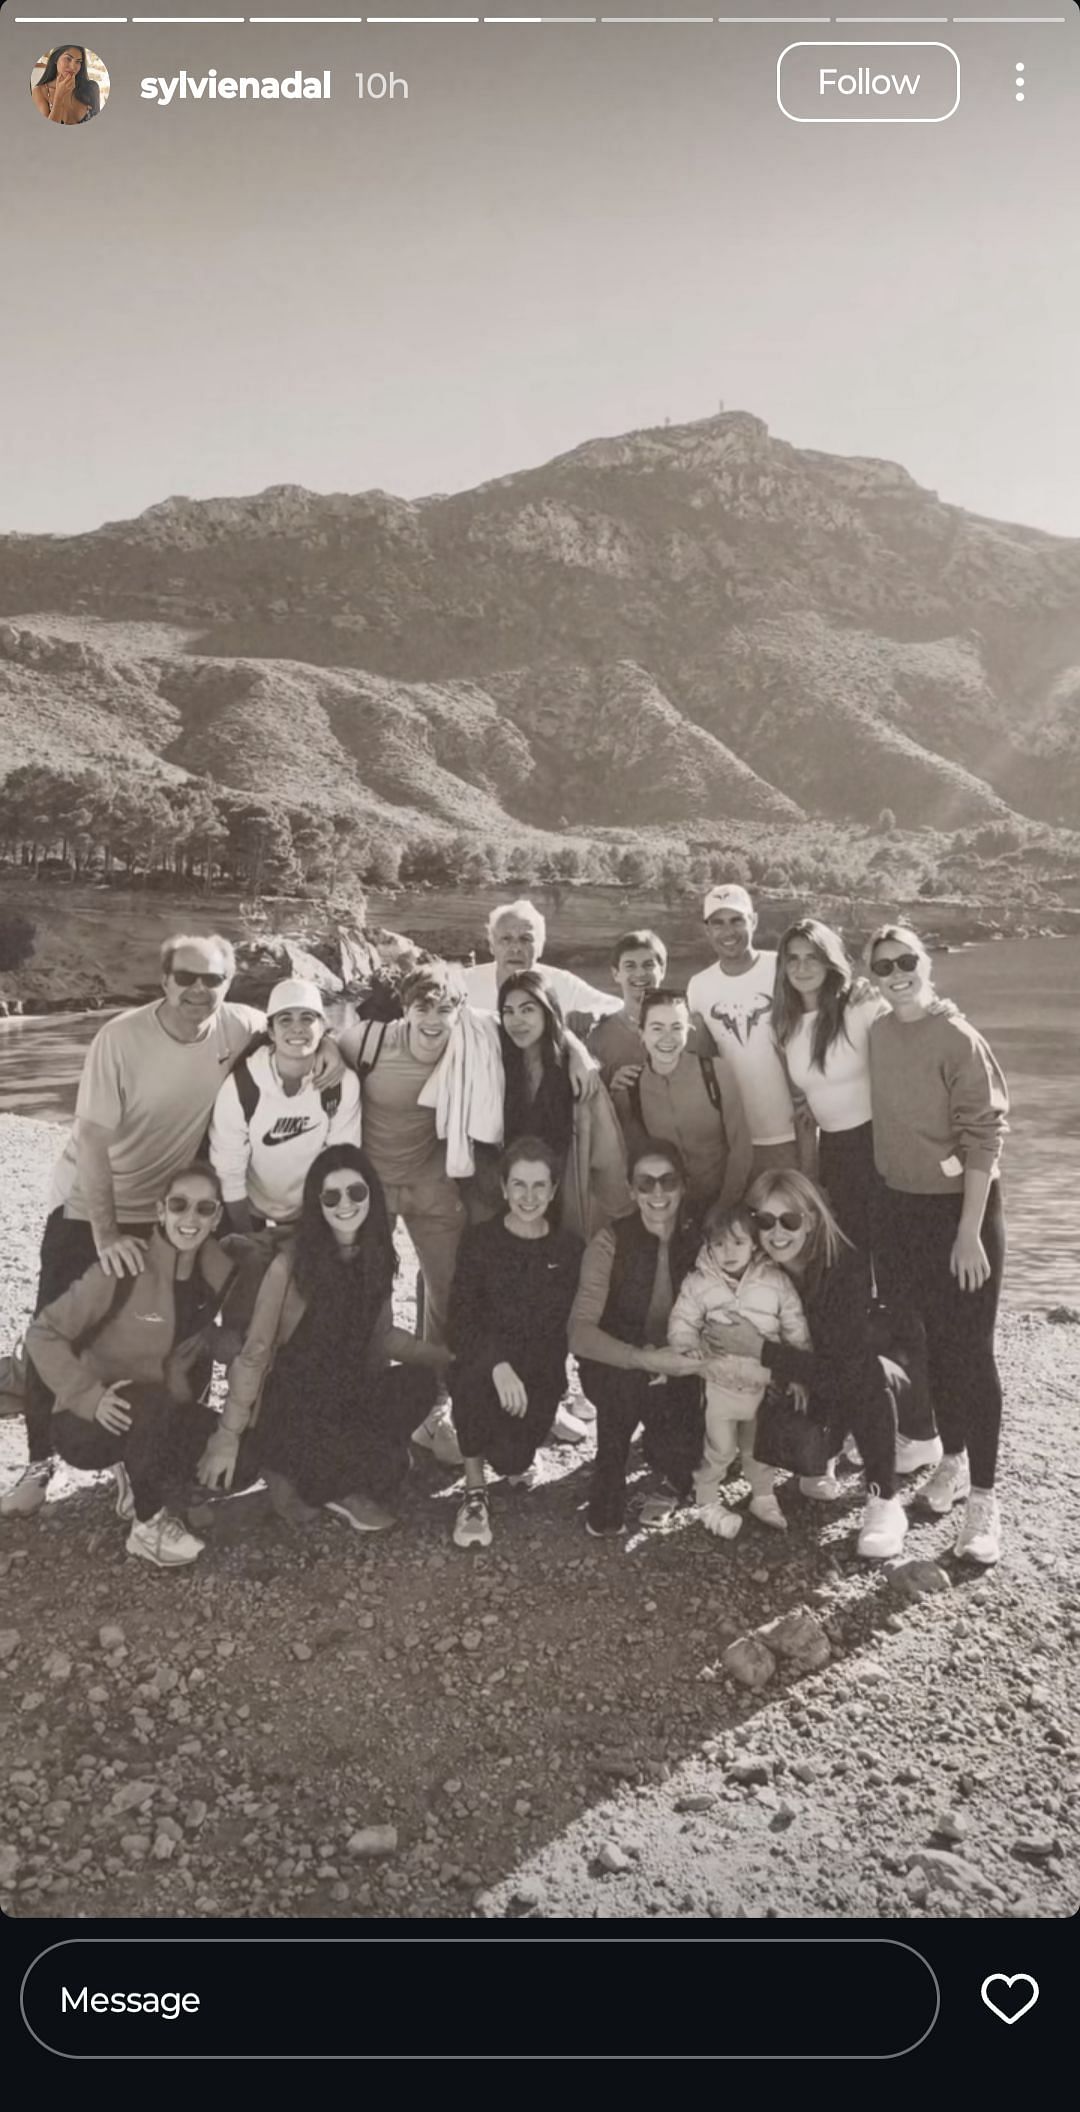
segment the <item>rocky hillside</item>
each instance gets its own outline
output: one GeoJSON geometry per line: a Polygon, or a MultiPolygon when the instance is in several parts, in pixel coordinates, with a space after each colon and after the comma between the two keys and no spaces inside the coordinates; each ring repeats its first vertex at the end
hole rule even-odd
{"type": "Polygon", "coordinates": [[[1080,543],[976,517],[943,503],[893,463],[836,458],[776,441],[758,419],[737,413],[587,444],[545,466],[458,495],[408,503],[381,493],[328,497],[285,486],[245,499],[167,500],[135,520],[73,538],[0,538],[0,770],[31,759],[126,759],[321,804],[351,799],[370,816],[436,819],[463,829],[622,827],[724,819],[871,821],[888,805],[902,826],[957,826],[1012,811],[1054,822],[1072,818],[1080,789],[1080,543]]]}

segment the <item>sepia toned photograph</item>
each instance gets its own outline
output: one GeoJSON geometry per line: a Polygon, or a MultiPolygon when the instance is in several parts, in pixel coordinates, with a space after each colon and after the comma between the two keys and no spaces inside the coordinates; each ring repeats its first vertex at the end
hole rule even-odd
{"type": "MultiPolygon", "coordinates": [[[[1076,111],[1034,29],[1022,109],[1002,40],[955,30],[965,93],[949,122],[890,133],[787,123],[776,101],[776,59],[798,28],[670,25],[596,31],[364,29],[364,65],[409,72],[409,100],[361,113],[345,29],[215,28],[212,62],[237,74],[335,69],[323,109],[155,109],[137,79],[205,65],[196,27],[116,26],[129,84],[81,187],[45,148],[31,171],[43,226],[83,213],[97,232],[75,377],[65,334],[73,286],[52,268],[13,311],[0,569],[0,1899],[11,1917],[222,1920],[1059,1919],[1076,1913],[1080,1319],[1080,506],[1074,205],[1053,172],[1076,111]]],[[[34,105],[54,123],[98,115],[110,83],[95,53],[60,45],[33,67],[34,105]]],[[[38,31],[3,29],[24,81],[38,31]]]]}

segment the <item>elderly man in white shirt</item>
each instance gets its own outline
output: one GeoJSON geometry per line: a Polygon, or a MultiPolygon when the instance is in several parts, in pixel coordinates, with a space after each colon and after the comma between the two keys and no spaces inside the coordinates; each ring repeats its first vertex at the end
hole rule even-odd
{"type": "Polygon", "coordinates": [[[571,971],[543,962],[542,957],[547,928],[543,915],[528,899],[522,899],[496,907],[489,918],[487,935],[494,959],[466,970],[466,1001],[473,1009],[495,1012],[500,988],[510,975],[533,968],[539,968],[558,998],[567,1021],[573,1015],[604,1016],[620,1009],[622,997],[598,990],[571,971]]]}

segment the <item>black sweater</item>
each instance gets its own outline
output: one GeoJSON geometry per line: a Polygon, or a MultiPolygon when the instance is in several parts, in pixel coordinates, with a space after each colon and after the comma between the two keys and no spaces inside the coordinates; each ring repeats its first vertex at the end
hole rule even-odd
{"type": "Polygon", "coordinates": [[[576,1294],[583,1242],[569,1231],[551,1231],[539,1240],[524,1239],[508,1232],[501,1218],[467,1229],[461,1241],[450,1301],[448,1324],[449,1343],[457,1361],[480,1365],[489,1372],[500,1362],[509,1362],[522,1378],[528,1372],[558,1377],[566,1364],[568,1316],[576,1294]]]}

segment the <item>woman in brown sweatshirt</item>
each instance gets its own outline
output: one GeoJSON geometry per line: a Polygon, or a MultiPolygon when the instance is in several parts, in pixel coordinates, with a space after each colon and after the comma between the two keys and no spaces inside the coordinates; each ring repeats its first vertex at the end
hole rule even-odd
{"type": "Polygon", "coordinates": [[[157,1225],[147,1245],[141,1274],[118,1279],[97,1262],[34,1318],[27,1335],[28,1356],[55,1398],[51,1435],[57,1453],[71,1465],[90,1472],[112,1466],[117,1481],[117,1514],[130,1524],[127,1552],[163,1569],[195,1560],[203,1545],[165,1505],[169,1491],[189,1483],[215,1417],[196,1403],[200,1380],[207,1370],[212,1327],[236,1273],[232,1258],[214,1237],[223,1210],[217,1176],[208,1165],[194,1164],[173,1176],[157,1206],[157,1225]]]}
{"type": "Polygon", "coordinates": [[[925,1326],[929,1380],[945,1454],[920,1500],[941,1516],[966,1497],[955,1552],[985,1565],[999,1560],[1000,1521],[994,1486],[1003,1396],[994,1353],[995,1322],[1005,1255],[1005,1235],[998,1173],[1009,1103],[1006,1081],[988,1044],[952,1004],[936,996],[929,953],[912,929],[891,923],[878,928],[866,946],[865,965],[891,1008],[871,1028],[869,1043],[874,1160],[885,1187],[877,1195],[874,1249],[886,1302],[913,1308],[925,1326]]]}

